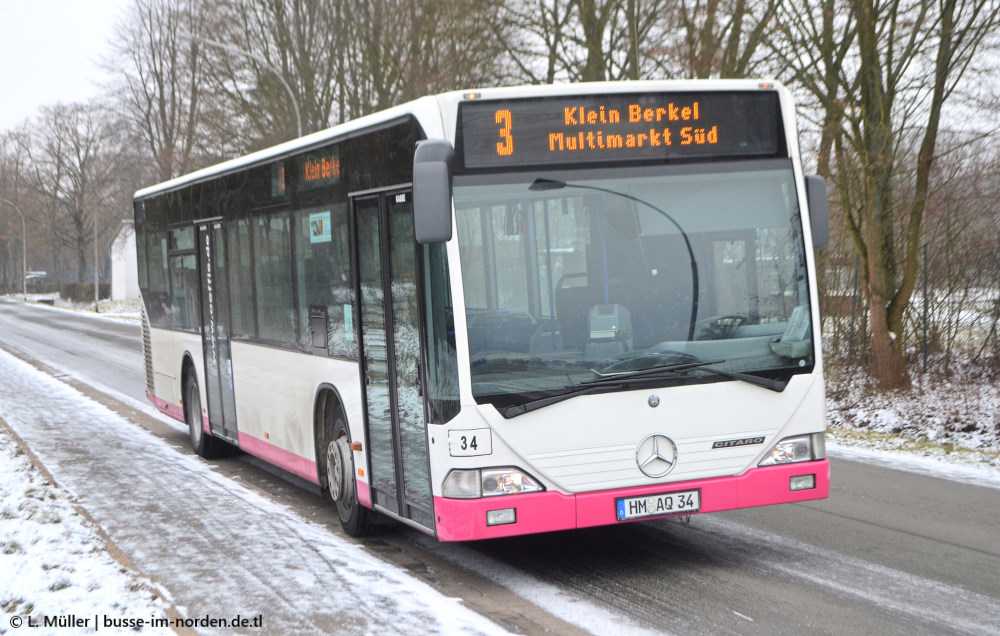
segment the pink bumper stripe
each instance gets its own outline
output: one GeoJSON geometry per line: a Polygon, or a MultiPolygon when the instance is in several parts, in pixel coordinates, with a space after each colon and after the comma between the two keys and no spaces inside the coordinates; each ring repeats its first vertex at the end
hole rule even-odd
{"type": "MultiPolygon", "coordinates": [[[[239,447],[245,451],[304,479],[318,485],[317,467],[316,462],[280,448],[264,440],[239,432],[238,435],[239,447]]],[[[182,422],[186,422],[183,408],[147,392],[147,397],[156,408],[165,414],[182,422]]],[[[359,503],[367,507],[372,507],[369,485],[365,482],[357,481],[357,495],[359,503]]],[[[210,434],[208,417],[203,417],[204,430],[210,434]]]]}
{"type": "Polygon", "coordinates": [[[829,497],[829,460],[820,461],[752,469],[743,475],[570,495],[554,492],[472,499],[449,499],[435,496],[435,515],[437,519],[437,537],[443,541],[465,541],[613,524],[617,523],[616,500],[620,498],[701,489],[701,513],[820,499],[829,497]],[[486,525],[486,511],[513,507],[516,512],[516,523],[491,527],[486,525]],[[815,474],[815,489],[789,491],[789,479],[794,476],[815,474]]]}
{"type": "Polygon", "coordinates": [[[240,448],[245,451],[300,477],[318,485],[317,467],[315,462],[276,446],[268,442],[239,431],[238,437],[240,448]]]}
{"type": "Polygon", "coordinates": [[[372,508],[373,504],[372,503],[370,488],[368,483],[356,480],[356,494],[358,503],[365,507],[372,508]]]}
{"type": "Polygon", "coordinates": [[[146,394],[151,403],[161,412],[181,422],[186,422],[182,406],[173,404],[162,399],[147,392],[146,394]]]}

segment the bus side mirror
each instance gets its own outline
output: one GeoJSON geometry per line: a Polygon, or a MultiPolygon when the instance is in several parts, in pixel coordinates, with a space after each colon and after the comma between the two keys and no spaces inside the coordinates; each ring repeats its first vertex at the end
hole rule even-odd
{"type": "Polygon", "coordinates": [[[806,186],[813,246],[814,250],[825,247],[829,242],[830,230],[829,209],[826,183],[824,177],[813,175],[806,175],[806,186]]]}
{"type": "Polygon", "coordinates": [[[451,239],[452,233],[451,203],[452,191],[452,167],[454,159],[454,149],[448,141],[440,139],[433,139],[419,142],[414,155],[413,174],[414,228],[416,240],[422,244],[445,242],[451,239]]]}

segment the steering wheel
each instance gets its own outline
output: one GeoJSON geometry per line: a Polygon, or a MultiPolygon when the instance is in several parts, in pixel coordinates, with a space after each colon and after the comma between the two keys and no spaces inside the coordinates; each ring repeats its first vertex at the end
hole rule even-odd
{"type": "Polygon", "coordinates": [[[698,322],[699,326],[697,340],[711,340],[726,339],[734,337],[738,328],[749,321],[749,317],[743,314],[726,314],[724,315],[714,316],[698,322]]]}

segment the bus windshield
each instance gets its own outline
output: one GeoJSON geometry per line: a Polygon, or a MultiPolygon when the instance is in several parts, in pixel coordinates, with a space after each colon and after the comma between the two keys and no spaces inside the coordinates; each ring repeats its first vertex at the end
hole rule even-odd
{"type": "Polygon", "coordinates": [[[719,371],[777,377],[813,370],[814,354],[803,237],[791,159],[770,159],[693,165],[540,171],[455,177],[454,195],[465,302],[473,394],[480,403],[509,406],[593,385],[595,379],[670,366],[688,371],[658,376],[654,373],[638,374],[644,381],[666,386],[719,380],[719,376],[699,371],[709,362],[719,371]]]}

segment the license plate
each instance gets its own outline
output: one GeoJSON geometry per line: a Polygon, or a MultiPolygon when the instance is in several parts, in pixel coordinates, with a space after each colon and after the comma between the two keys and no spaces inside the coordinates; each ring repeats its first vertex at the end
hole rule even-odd
{"type": "Polygon", "coordinates": [[[617,518],[620,521],[659,516],[694,513],[700,511],[700,490],[690,490],[652,495],[624,498],[616,500],[617,518]]]}

